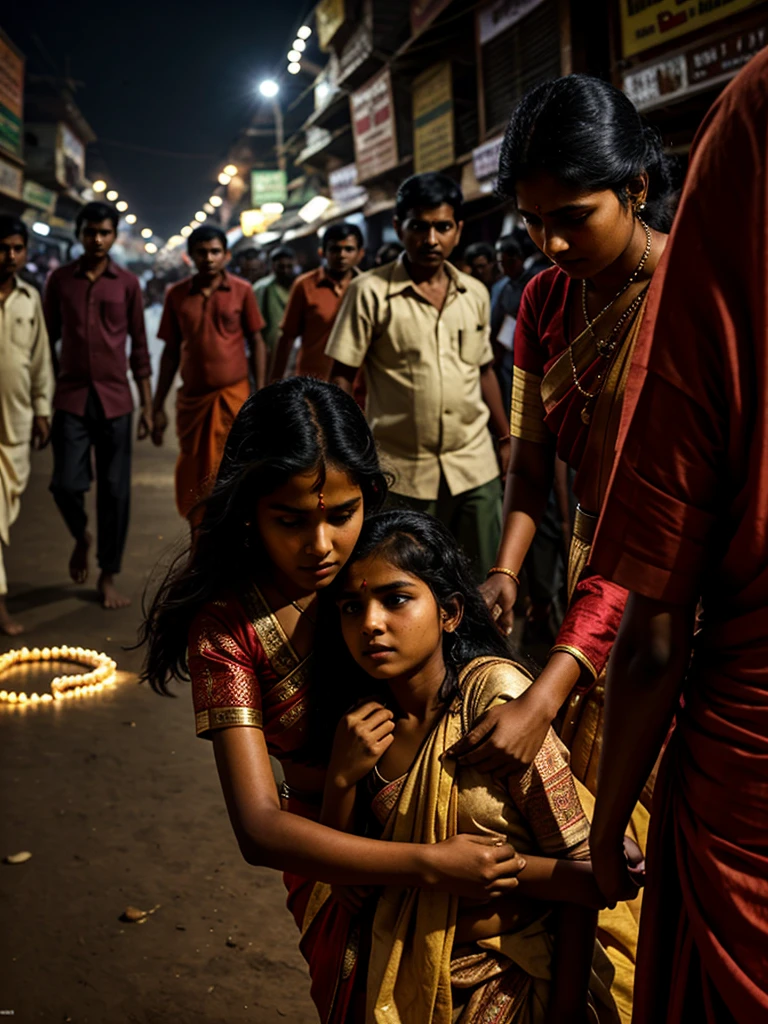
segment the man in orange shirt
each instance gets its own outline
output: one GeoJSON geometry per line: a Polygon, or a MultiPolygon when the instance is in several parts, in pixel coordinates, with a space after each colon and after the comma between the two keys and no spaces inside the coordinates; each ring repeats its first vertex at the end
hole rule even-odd
{"type": "Polygon", "coordinates": [[[364,255],[362,232],[356,225],[343,222],[328,227],[323,238],[323,266],[297,277],[294,282],[282,324],[282,332],[276,348],[271,379],[276,380],[284,377],[293,343],[297,337],[302,340],[295,372],[299,376],[309,376],[329,380],[333,360],[325,355],[325,348],[341,302],[351,281],[358,273],[357,267],[364,255]]]}
{"type": "Polygon", "coordinates": [[[177,394],[177,426],[180,448],[176,469],[176,501],[179,512],[194,526],[200,514],[190,515],[199,501],[204,498],[216,475],[231,424],[250,392],[246,345],[250,353],[252,374],[257,390],[265,384],[266,348],[261,333],[264,324],[250,283],[227,272],[230,256],[224,231],[208,225],[191,233],[187,249],[199,273],[173,286],[167,294],[158,335],[165,343],[154,401],[153,442],[160,446],[168,423],[163,404],[179,369],[183,383],[177,394]]]}

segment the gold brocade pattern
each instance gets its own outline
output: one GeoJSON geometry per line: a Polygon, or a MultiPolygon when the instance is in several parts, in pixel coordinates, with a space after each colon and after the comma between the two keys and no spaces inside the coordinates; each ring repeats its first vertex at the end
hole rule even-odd
{"type": "Polygon", "coordinates": [[[228,707],[224,708],[213,708],[196,713],[196,731],[199,735],[213,729],[242,725],[262,728],[263,724],[262,717],[262,712],[257,709],[248,707],[228,707]]]}
{"type": "Polygon", "coordinates": [[[279,724],[283,729],[287,729],[294,725],[308,710],[308,704],[306,700],[301,700],[282,715],[279,719],[279,724]]]}
{"type": "Polygon", "coordinates": [[[256,586],[242,599],[247,612],[268,659],[277,674],[285,675],[293,670],[301,662],[273,612],[256,586]]]}
{"type": "Polygon", "coordinates": [[[552,435],[544,422],[545,411],[541,395],[542,379],[536,375],[515,366],[513,372],[510,418],[510,434],[523,440],[538,443],[545,443],[552,440],[552,435]]]}

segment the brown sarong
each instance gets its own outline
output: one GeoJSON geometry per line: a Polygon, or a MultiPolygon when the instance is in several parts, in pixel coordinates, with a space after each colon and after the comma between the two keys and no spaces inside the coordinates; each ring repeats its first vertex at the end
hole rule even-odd
{"type": "Polygon", "coordinates": [[[246,378],[237,383],[199,396],[188,396],[179,391],[177,398],[177,433],[180,447],[175,476],[177,510],[184,518],[188,518],[194,506],[209,493],[219,467],[227,437],[235,417],[250,393],[250,384],[246,378]]]}

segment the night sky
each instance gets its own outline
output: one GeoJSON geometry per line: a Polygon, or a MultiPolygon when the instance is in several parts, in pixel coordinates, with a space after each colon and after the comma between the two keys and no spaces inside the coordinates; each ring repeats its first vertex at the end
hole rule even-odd
{"type": "Polygon", "coordinates": [[[165,237],[178,231],[210,195],[230,143],[248,121],[258,102],[256,87],[261,78],[280,72],[294,95],[309,81],[302,73],[295,82],[285,75],[286,56],[296,29],[314,5],[306,0],[256,0],[249,3],[173,2],[158,0],[115,5],[93,0],[70,4],[54,0],[3,5],[0,26],[27,57],[27,70],[41,74],[68,74],[83,83],[75,95],[79,106],[98,137],[97,149],[104,161],[110,186],[116,187],[140,221],[165,237]]]}

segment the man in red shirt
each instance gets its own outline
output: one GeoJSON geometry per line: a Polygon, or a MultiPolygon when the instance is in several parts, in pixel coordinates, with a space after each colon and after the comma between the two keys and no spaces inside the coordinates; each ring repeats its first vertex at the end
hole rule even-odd
{"type": "Polygon", "coordinates": [[[153,406],[154,427],[153,442],[161,446],[167,421],[163,405],[179,369],[183,383],[177,394],[177,430],[180,448],[176,469],[176,501],[179,512],[194,526],[201,516],[198,505],[214,481],[231,424],[250,392],[246,345],[250,353],[252,374],[257,391],[265,382],[267,350],[261,334],[264,324],[250,283],[227,272],[230,256],[224,231],[208,225],[194,231],[188,239],[188,251],[197,268],[197,274],[173,286],[167,294],[158,335],[165,343],[153,406]]]}
{"type": "Polygon", "coordinates": [[[271,378],[276,381],[284,376],[294,341],[298,337],[301,343],[295,374],[329,380],[333,361],[325,355],[325,348],[342,300],[351,281],[358,273],[357,267],[364,256],[363,237],[359,227],[343,222],[329,226],[323,238],[323,266],[298,277],[293,285],[282,323],[282,332],[276,348],[271,378]]]}
{"type": "Polygon", "coordinates": [[[84,205],[77,219],[77,232],[85,251],[81,258],[52,273],[45,292],[44,313],[51,345],[56,382],[52,435],[54,467],[50,489],[76,544],[68,567],[73,581],[83,583],[87,577],[90,543],[84,499],[92,479],[91,448],[94,452],[98,490],[97,505],[98,536],[97,559],[101,571],[97,586],[104,608],[121,608],[130,602],[116,590],[114,578],[120,571],[129,520],[132,397],[127,377],[128,363],[141,395],[141,412],[137,438],[142,439],[152,431],[150,360],[146,340],[141,289],[138,280],[111,260],[108,253],[116,238],[118,215],[114,207],[98,201],[84,205]],[[131,335],[130,359],[126,360],[126,335],[131,335]],[[52,347],[61,338],[60,361],[52,347]]]}

